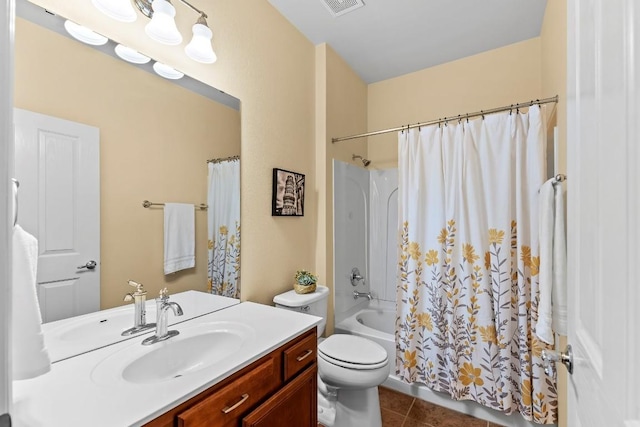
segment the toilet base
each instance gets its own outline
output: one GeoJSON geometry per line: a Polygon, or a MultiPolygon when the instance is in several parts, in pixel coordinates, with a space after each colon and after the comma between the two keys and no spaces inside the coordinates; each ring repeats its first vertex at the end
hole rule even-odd
{"type": "Polygon", "coordinates": [[[375,427],[381,427],[382,425],[378,391],[378,387],[371,387],[371,388],[355,390],[343,389],[338,389],[338,398],[336,404],[335,422],[333,423],[333,427],[356,427],[360,426],[375,427]]]}

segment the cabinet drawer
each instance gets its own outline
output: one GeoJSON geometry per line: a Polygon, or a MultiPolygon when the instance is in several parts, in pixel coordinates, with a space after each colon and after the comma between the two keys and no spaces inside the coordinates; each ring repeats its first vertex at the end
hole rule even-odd
{"type": "Polygon", "coordinates": [[[283,354],[284,360],[284,381],[287,381],[294,376],[304,368],[315,362],[317,357],[317,333],[311,333],[296,343],[284,350],[283,354]]]}
{"type": "Polygon", "coordinates": [[[317,427],[317,365],[313,364],[289,383],[243,419],[242,427],[317,427]]]}
{"type": "Polygon", "coordinates": [[[272,357],[246,374],[222,388],[212,395],[177,415],[179,427],[191,427],[208,426],[225,427],[238,426],[241,418],[280,386],[278,363],[278,357],[272,357]]]}

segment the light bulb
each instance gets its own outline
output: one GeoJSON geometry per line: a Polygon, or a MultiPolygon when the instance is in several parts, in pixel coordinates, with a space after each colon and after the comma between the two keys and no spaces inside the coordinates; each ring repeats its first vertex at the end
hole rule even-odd
{"type": "Polygon", "coordinates": [[[131,0],[92,0],[92,4],[101,12],[111,18],[123,22],[133,22],[137,19],[137,15],[130,1],[131,0]]]}
{"type": "Polygon", "coordinates": [[[174,19],[176,12],[172,4],[167,0],[153,0],[152,4],[153,16],[150,22],[145,27],[145,31],[148,36],[157,42],[168,45],[179,45],[182,41],[182,37],[176,26],[175,19],[174,19]]]}
{"type": "Polygon", "coordinates": [[[115,53],[122,59],[128,62],[135,64],[145,64],[149,62],[150,58],[140,53],[133,49],[123,45],[119,44],[115,48],[115,53]]]}
{"type": "Polygon", "coordinates": [[[92,31],[92,30],[68,20],[65,20],[64,26],[67,32],[76,39],[82,42],[90,45],[99,46],[106,44],[108,42],[108,38],[92,31]]]}
{"type": "Polygon", "coordinates": [[[190,43],[185,48],[186,55],[195,61],[207,64],[213,63],[218,59],[212,48],[211,42],[213,34],[209,27],[201,23],[197,23],[192,27],[193,37],[190,43]]]}
{"type": "Polygon", "coordinates": [[[159,62],[153,63],[153,68],[156,73],[161,76],[168,79],[175,80],[182,78],[184,75],[182,72],[178,71],[171,67],[165,64],[159,62]]]}

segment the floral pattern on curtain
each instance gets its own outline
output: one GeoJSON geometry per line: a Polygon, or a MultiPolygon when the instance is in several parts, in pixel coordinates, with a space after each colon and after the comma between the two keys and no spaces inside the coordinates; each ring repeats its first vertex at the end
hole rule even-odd
{"type": "Polygon", "coordinates": [[[432,126],[399,134],[399,205],[400,238],[396,330],[396,372],[403,381],[424,383],[431,389],[447,393],[455,400],[471,400],[506,413],[520,412],[525,419],[544,424],[556,423],[557,417],[556,378],[547,376],[542,366],[541,351],[547,346],[533,334],[537,318],[539,258],[538,251],[537,193],[545,178],[546,127],[543,108],[533,106],[527,114],[495,114],[485,118],[441,127],[432,126]]]}
{"type": "Polygon", "coordinates": [[[208,195],[207,199],[208,207],[208,285],[211,293],[233,298],[240,298],[240,169],[239,160],[209,163],[208,195]]]}

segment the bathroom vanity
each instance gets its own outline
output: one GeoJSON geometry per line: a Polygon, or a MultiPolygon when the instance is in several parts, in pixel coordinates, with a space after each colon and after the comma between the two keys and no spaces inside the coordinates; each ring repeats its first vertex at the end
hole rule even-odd
{"type": "Polygon", "coordinates": [[[247,427],[270,426],[286,426],[313,427],[317,426],[317,364],[316,360],[317,336],[315,327],[263,357],[245,368],[147,424],[148,427],[199,426],[240,426],[247,427]]]}
{"type": "Polygon", "coordinates": [[[34,379],[14,382],[14,425],[35,427],[136,426],[247,426],[288,425],[315,427],[317,423],[316,352],[318,317],[249,302],[244,302],[171,326],[180,334],[166,341],[148,346],[141,345],[143,336],[120,342],[54,363],[50,372],[34,379]]]}

